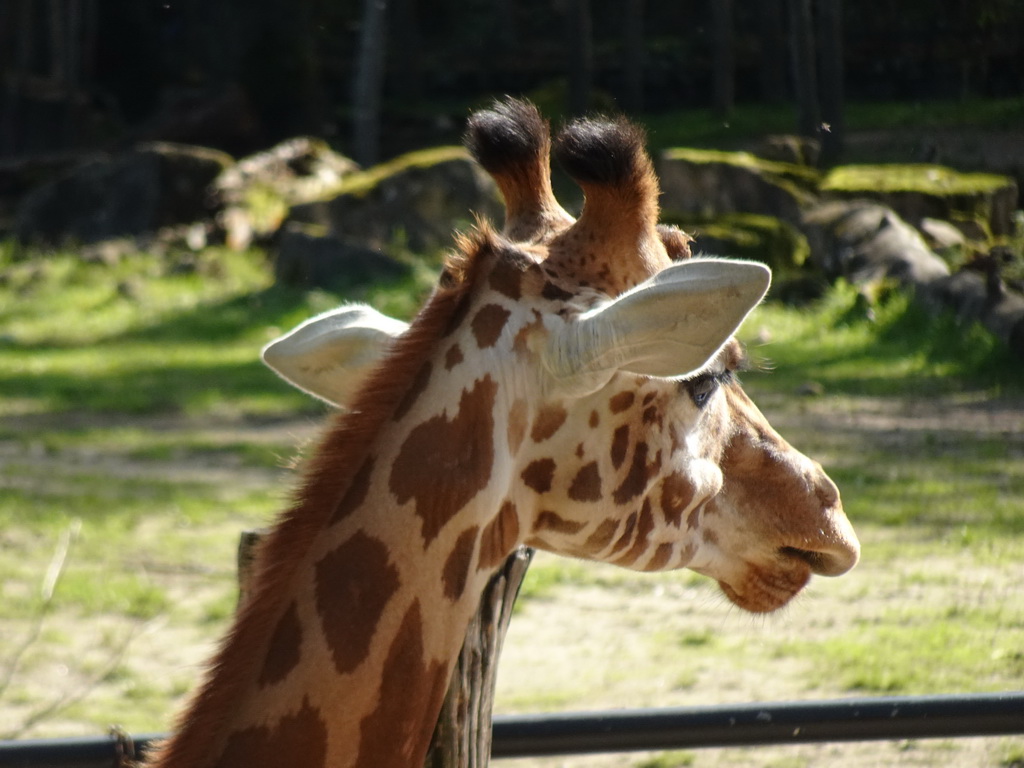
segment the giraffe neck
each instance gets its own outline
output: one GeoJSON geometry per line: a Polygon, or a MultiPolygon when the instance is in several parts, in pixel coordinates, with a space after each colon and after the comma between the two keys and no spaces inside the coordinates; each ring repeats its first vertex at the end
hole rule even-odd
{"type": "Polygon", "coordinates": [[[421,763],[466,629],[488,577],[515,543],[518,527],[513,510],[498,515],[502,525],[483,525],[487,495],[479,493],[488,482],[493,454],[493,412],[496,384],[485,376],[460,393],[457,406],[432,418],[407,414],[428,380],[437,339],[452,325],[473,278],[474,264],[467,264],[458,285],[438,292],[353,404],[352,413],[337,421],[310,462],[303,486],[260,550],[252,595],[236,619],[198,695],[153,763],[158,768],[231,768],[254,765],[402,768],[421,763]],[[456,473],[438,467],[437,439],[474,447],[458,459],[466,464],[456,473]]]}

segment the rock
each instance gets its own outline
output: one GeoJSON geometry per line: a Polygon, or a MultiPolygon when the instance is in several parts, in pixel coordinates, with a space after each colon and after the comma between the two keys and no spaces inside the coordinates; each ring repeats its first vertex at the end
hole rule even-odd
{"type": "Polygon", "coordinates": [[[83,152],[62,152],[0,158],[0,237],[4,236],[13,227],[17,209],[22,199],[34,188],[64,173],[82,161],[83,152]]]}
{"type": "Polygon", "coordinates": [[[1007,176],[978,173],[961,173],[943,166],[924,164],[853,165],[834,168],[822,180],[820,188],[824,195],[833,199],[871,199],[892,208],[905,220],[916,226],[926,217],[955,221],[959,219],[984,221],[993,235],[1007,235],[1013,231],[1012,216],[1017,205],[1018,191],[1015,181],[1007,176]]]}
{"type": "Polygon", "coordinates": [[[727,152],[678,148],[666,150],[658,162],[658,172],[662,188],[662,209],[679,214],[712,218],[727,213],[755,213],[774,217],[799,226],[803,209],[816,201],[814,190],[819,175],[815,170],[798,165],[764,160],[746,152],[727,152]]]}
{"type": "Polygon", "coordinates": [[[140,146],[123,154],[94,156],[63,175],[34,189],[25,198],[17,211],[15,233],[20,242],[53,246],[94,243],[109,239],[152,233],[164,227],[191,223],[211,216],[207,187],[233,160],[224,153],[198,147],[154,143],[140,146]]]}
{"type": "Polygon", "coordinates": [[[397,241],[415,252],[451,246],[453,229],[464,228],[478,213],[500,222],[503,214],[498,191],[493,181],[460,147],[444,147],[411,153],[345,178],[340,193],[328,200],[292,207],[291,220],[323,226],[334,236],[359,241],[378,250],[393,247],[397,241]]]}
{"type": "Polygon", "coordinates": [[[929,247],[937,251],[954,251],[966,247],[967,240],[963,232],[957,227],[946,221],[925,217],[918,226],[929,247]]]}
{"type": "Polygon", "coordinates": [[[1024,296],[1007,290],[997,279],[993,280],[978,272],[966,269],[930,283],[922,292],[923,299],[934,308],[949,308],[964,322],[979,322],[1009,346],[1018,357],[1024,358],[1024,296]]]}
{"type": "Polygon", "coordinates": [[[727,213],[708,220],[692,217],[677,217],[666,211],[661,218],[665,221],[679,225],[683,230],[692,233],[694,240],[692,246],[692,252],[761,261],[771,267],[777,276],[794,272],[800,268],[808,258],[810,250],[805,236],[792,225],[774,217],[745,213],[727,213]]]}
{"type": "Polygon", "coordinates": [[[754,154],[769,161],[816,167],[820,159],[821,143],[818,139],[796,135],[786,134],[766,136],[750,149],[754,154]]]}
{"type": "Polygon", "coordinates": [[[409,273],[410,267],[358,242],[324,233],[311,226],[305,226],[292,222],[284,227],[278,236],[278,250],[274,267],[276,280],[283,284],[301,287],[333,287],[339,284],[350,285],[403,277],[409,273]]]}
{"type": "Polygon", "coordinates": [[[281,143],[267,150],[242,159],[228,168],[214,181],[213,191],[223,203],[224,209],[219,219],[229,245],[237,249],[247,247],[255,235],[266,235],[277,230],[286,217],[291,206],[317,200],[328,199],[339,192],[345,177],[360,170],[354,161],[332,151],[327,143],[316,138],[298,137],[281,143]]]}
{"type": "Polygon", "coordinates": [[[893,278],[908,286],[924,284],[948,275],[949,269],[945,262],[930,250],[919,233],[886,206],[868,201],[831,201],[820,205],[806,214],[803,228],[811,247],[811,258],[829,279],[842,277],[855,283],[870,282],[885,278],[893,278]]]}

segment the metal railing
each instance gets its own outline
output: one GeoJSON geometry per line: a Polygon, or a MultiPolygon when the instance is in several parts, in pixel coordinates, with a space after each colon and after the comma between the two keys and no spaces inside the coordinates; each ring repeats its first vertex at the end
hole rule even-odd
{"type": "MultiPolygon", "coordinates": [[[[1024,691],[1006,693],[864,698],[680,708],[647,709],[494,717],[492,757],[503,758],[695,748],[964,737],[1024,734],[1024,691]]],[[[112,768],[124,751],[124,738],[102,737],[94,738],[29,740],[0,742],[0,768],[112,768]]],[[[136,757],[142,757],[148,744],[163,737],[156,735],[141,735],[132,739],[136,757]]]]}

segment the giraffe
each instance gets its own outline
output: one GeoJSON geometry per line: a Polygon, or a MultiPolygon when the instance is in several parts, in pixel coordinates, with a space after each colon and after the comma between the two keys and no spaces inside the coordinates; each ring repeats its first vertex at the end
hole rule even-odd
{"type": "Polygon", "coordinates": [[[746,355],[732,335],[769,287],[770,272],[758,263],[690,257],[684,234],[658,225],[658,186],[640,129],[623,120],[582,119],[565,126],[552,144],[547,125],[530,104],[508,99],[470,117],[466,140],[473,154],[497,182],[507,208],[501,232],[483,221],[459,240],[432,295],[408,328],[364,307],[348,307],[309,322],[264,356],[292,382],[348,409],[335,417],[307,463],[301,483],[260,550],[252,589],[173,735],[151,760],[156,768],[235,768],[241,766],[404,768],[421,765],[468,622],[490,575],[521,544],[647,572],[687,567],[712,577],[732,603],[750,612],[772,612],[790,601],[814,574],[837,576],[855,566],[860,548],[835,486],[819,465],[795,450],[772,429],[736,380],[746,355]],[[584,207],[575,221],[551,193],[549,161],[552,153],[584,191],[584,207]]]}

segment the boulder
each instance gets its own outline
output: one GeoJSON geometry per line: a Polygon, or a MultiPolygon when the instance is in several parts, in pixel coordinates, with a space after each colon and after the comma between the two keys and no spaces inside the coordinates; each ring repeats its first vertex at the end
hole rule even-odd
{"type": "Polygon", "coordinates": [[[1018,192],[1016,183],[1011,177],[981,173],[962,173],[943,166],[926,164],[853,165],[834,168],[822,180],[820,190],[824,196],[834,199],[870,199],[890,207],[905,220],[918,227],[925,217],[953,221],[961,220],[982,222],[994,236],[1006,235],[1013,232],[1013,213],[1017,206],[1018,192]]]}
{"type": "Polygon", "coordinates": [[[771,161],[816,167],[819,163],[821,151],[821,143],[818,139],[804,136],[789,134],[766,135],[749,149],[757,156],[771,161]]]}
{"type": "Polygon", "coordinates": [[[293,206],[290,217],[293,221],[323,226],[333,236],[360,241],[373,248],[386,249],[398,243],[414,251],[422,251],[450,246],[452,230],[468,226],[476,213],[500,222],[503,214],[499,194],[493,180],[459,147],[443,147],[410,153],[391,161],[345,177],[339,194],[328,200],[293,206]]]}
{"type": "Polygon", "coordinates": [[[933,307],[952,310],[962,322],[979,322],[1000,339],[1019,357],[1024,358],[1024,297],[1011,291],[993,274],[986,275],[973,270],[964,269],[933,282],[923,289],[922,296],[933,307]]]}
{"type": "Polygon", "coordinates": [[[918,227],[930,248],[938,252],[947,252],[961,250],[967,246],[967,238],[959,228],[946,221],[926,217],[919,223],[918,227]]]}
{"type": "Polygon", "coordinates": [[[164,227],[190,223],[210,217],[212,204],[207,192],[209,184],[234,161],[226,154],[210,149],[174,144],[154,143],[142,145],[122,154],[94,156],[77,165],[67,173],[35,188],[24,198],[16,213],[15,234],[20,242],[52,246],[70,243],[93,243],[115,238],[152,233],[164,227]]]}
{"type": "Polygon", "coordinates": [[[841,277],[856,283],[868,282],[891,277],[910,287],[931,282],[949,274],[949,269],[945,262],[928,248],[920,233],[887,207],[870,201],[829,201],[806,213],[802,228],[808,238],[812,260],[830,280],[841,277]]]}
{"type": "Polygon", "coordinates": [[[278,247],[274,266],[276,282],[287,285],[306,288],[317,287],[328,288],[374,282],[383,279],[396,279],[407,275],[411,271],[408,266],[359,242],[327,234],[317,227],[290,222],[278,234],[278,247]]]}
{"type": "Polygon", "coordinates": [[[692,252],[761,261],[771,267],[777,278],[798,272],[809,256],[809,247],[805,236],[792,225],[773,217],[744,213],[728,213],[709,219],[676,216],[669,212],[663,212],[662,221],[674,224],[693,235],[692,252]]]}
{"type": "Polygon", "coordinates": [[[657,164],[662,190],[662,208],[679,214],[711,218],[728,213],[752,213],[771,216],[799,226],[804,208],[814,203],[818,173],[813,169],[800,165],[764,160],[746,152],[730,152],[678,148],[665,151],[657,164]]]}
{"type": "Polygon", "coordinates": [[[328,199],[339,192],[345,177],[360,170],[359,166],[347,157],[333,152],[324,140],[306,137],[297,137],[281,143],[269,149],[242,159],[225,169],[213,183],[213,191],[224,206],[220,219],[228,244],[236,248],[247,248],[254,235],[265,235],[276,231],[285,219],[291,206],[316,200],[328,199]]]}

